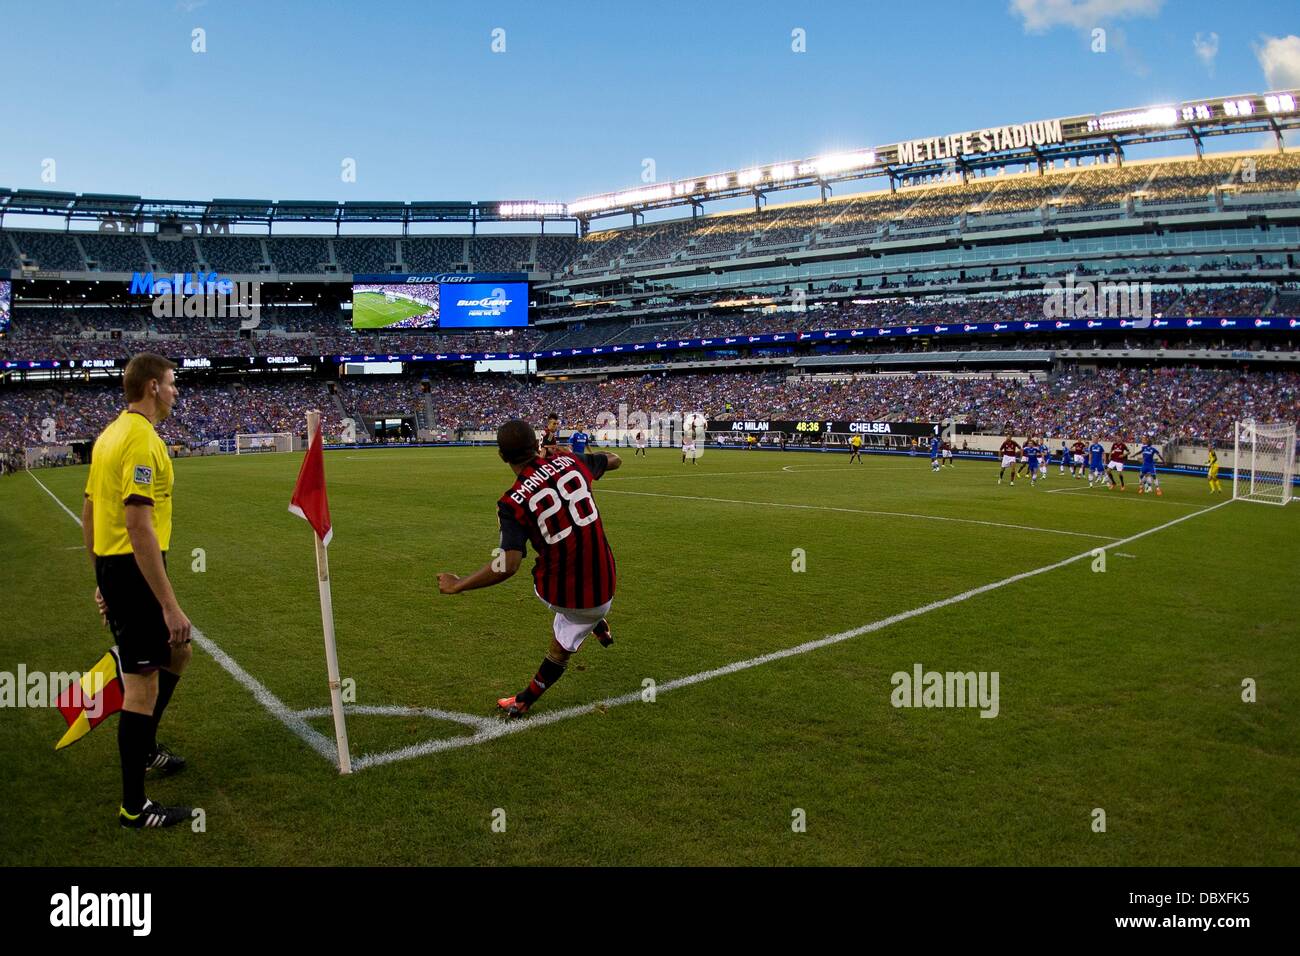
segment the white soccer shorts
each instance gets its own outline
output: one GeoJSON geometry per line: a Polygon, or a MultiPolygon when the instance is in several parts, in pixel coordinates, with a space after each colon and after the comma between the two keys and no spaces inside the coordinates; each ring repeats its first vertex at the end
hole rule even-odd
{"type": "Polygon", "coordinates": [[[1118,461],[1110,461],[1107,465],[1108,469],[1115,470],[1122,473],[1124,469],[1124,462],[1118,461]]]}
{"type": "Polygon", "coordinates": [[[1016,457],[1012,455],[1004,455],[1002,458],[1001,468],[1005,468],[1013,466],[1016,464],[1016,457]]]}
{"type": "Polygon", "coordinates": [[[572,609],[552,605],[538,594],[538,598],[555,614],[553,625],[554,638],[569,653],[577,652],[585,640],[602,618],[606,617],[612,605],[612,599],[598,607],[586,609],[572,609]]]}

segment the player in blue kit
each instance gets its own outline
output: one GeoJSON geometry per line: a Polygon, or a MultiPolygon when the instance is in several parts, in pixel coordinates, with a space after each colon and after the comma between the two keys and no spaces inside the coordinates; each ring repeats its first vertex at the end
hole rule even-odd
{"type": "Polygon", "coordinates": [[[580,455],[584,454],[591,437],[580,426],[572,433],[569,439],[572,451],[576,455],[580,455]]]}
{"type": "Polygon", "coordinates": [[[1031,487],[1036,484],[1039,476],[1039,459],[1044,449],[1036,440],[1031,440],[1024,448],[1024,453],[1027,458],[1031,487]]]}
{"type": "Polygon", "coordinates": [[[1158,496],[1162,496],[1155,462],[1158,457],[1164,463],[1163,457],[1149,436],[1140,448],[1141,458],[1139,494],[1153,492],[1158,496]]]}
{"type": "Polygon", "coordinates": [[[1103,480],[1105,472],[1104,460],[1105,448],[1099,440],[1095,440],[1088,448],[1089,458],[1089,487],[1093,487],[1095,483],[1103,480]]]}
{"type": "Polygon", "coordinates": [[[936,473],[940,470],[941,462],[941,440],[936,436],[932,436],[930,440],[930,453],[932,472],[936,473]]]}
{"type": "Polygon", "coordinates": [[[1064,475],[1071,459],[1070,448],[1065,439],[1062,437],[1060,452],[1060,474],[1064,475]]]}

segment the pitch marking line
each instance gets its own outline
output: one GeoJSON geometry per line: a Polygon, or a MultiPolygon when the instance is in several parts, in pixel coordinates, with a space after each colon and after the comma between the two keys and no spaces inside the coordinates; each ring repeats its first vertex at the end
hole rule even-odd
{"type": "MultiPolygon", "coordinates": [[[[953,596],[845,631],[795,646],[657,684],[656,695],[840,643],[970,599],[1004,587],[1094,557],[1096,548],[1050,564],[965,591],[953,596]]],[[[514,721],[487,719],[481,730],[473,735],[433,740],[383,753],[363,755],[353,761],[353,771],[483,743],[538,727],[640,701],[643,691],[639,689],[622,695],[586,704],[573,706],[514,721]]],[[[1229,500],[1177,518],[1163,524],[1102,546],[1100,550],[1117,548],[1230,504],[1229,500]]]]}
{"type": "MultiPolygon", "coordinates": [[[[658,684],[655,693],[663,693],[840,643],[981,595],[1094,556],[1095,552],[1122,546],[1232,503],[1231,498],[1136,534],[1062,560],[962,592],[951,597],[816,640],[658,684]]],[[[361,710],[401,715],[436,715],[479,728],[471,735],[431,740],[391,751],[361,755],[352,762],[355,771],[482,743],[573,718],[642,700],[642,688],[613,698],[551,711],[517,721],[475,717],[471,725],[471,715],[431,709],[395,707],[361,710]]],[[[325,707],[292,712],[208,638],[196,632],[196,640],[269,711],[331,764],[337,766],[337,751],[333,743],[305,723],[306,716],[329,712],[325,707]]],[[[79,524],[80,520],[32,474],[33,479],[79,524]]]]}
{"type": "MultiPolygon", "coordinates": [[[[1138,501],[1149,496],[1129,496],[1125,493],[1103,495],[1099,493],[1103,489],[1087,488],[1060,488],[1050,490],[1046,493],[1065,494],[1077,494],[1092,495],[1098,498],[1104,497],[1110,500],[1138,501]]],[[[1198,508],[1196,504],[1178,501],[1168,501],[1161,497],[1151,495],[1150,497],[1159,503],[1188,508],[1198,508]]]]}
{"type": "MultiPolygon", "coordinates": [[[[239,683],[247,689],[257,701],[277,719],[315,751],[336,767],[338,763],[338,752],[336,743],[311,727],[302,716],[292,711],[268,689],[246,671],[196,626],[192,625],[192,641],[208,654],[239,683]]],[[[81,518],[70,510],[54,493],[29,470],[28,474],[78,525],[82,525],[81,518]]]]}
{"type": "Polygon", "coordinates": [[[1080,537],[1113,542],[1118,539],[1110,536],[989,521],[914,513],[905,513],[802,504],[758,501],[709,497],[626,491],[608,489],[603,494],[615,494],[750,505],[805,510],[813,510],[876,516],[899,517],[997,527],[1025,531],[1080,537]]]}

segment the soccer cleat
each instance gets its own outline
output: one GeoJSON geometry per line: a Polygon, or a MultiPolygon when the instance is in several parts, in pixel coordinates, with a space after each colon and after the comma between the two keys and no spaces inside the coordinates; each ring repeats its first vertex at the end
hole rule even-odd
{"type": "Polygon", "coordinates": [[[597,638],[602,647],[610,647],[613,643],[612,632],[606,619],[602,618],[593,629],[593,633],[597,638]]]}
{"type": "Polygon", "coordinates": [[[529,709],[529,705],[518,700],[514,695],[498,699],[497,705],[507,719],[511,719],[521,717],[527,713],[529,709]]]}
{"type": "Polygon", "coordinates": [[[166,746],[159,745],[153,754],[148,757],[146,764],[146,773],[153,772],[158,776],[171,776],[184,770],[187,765],[186,760],[170,751],[166,746]]]}
{"type": "Polygon", "coordinates": [[[128,813],[123,806],[119,808],[119,823],[121,827],[131,829],[164,828],[174,826],[190,819],[192,815],[192,808],[176,806],[172,807],[162,806],[147,798],[144,807],[136,814],[128,813]]]}
{"type": "Polygon", "coordinates": [[[1155,494],[1162,497],[1163,494],[1161,489],[1160,488],[1156,488],[1155,490],[1155,494]]]}

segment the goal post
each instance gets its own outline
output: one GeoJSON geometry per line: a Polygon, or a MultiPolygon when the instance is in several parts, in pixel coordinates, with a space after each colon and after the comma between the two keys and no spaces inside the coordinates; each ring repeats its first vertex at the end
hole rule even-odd
{"type": "Polygon", "coordinates": [[[1292,498],[1295,473],[1296,427],[1294,423],[1280,424],[1266,424],[1249,420],[1236,422],[1234,428],[1234,452],[1233,499],[1281,505],[1287,504],[1292,498]]]}
{"type": "Polygon", "coordinates": [[[288,452],[293,450],[293,434],[286,432],[279,433],[258,433],[236,434],[235,439],[235,454],[281,452],[288,452]]]}

